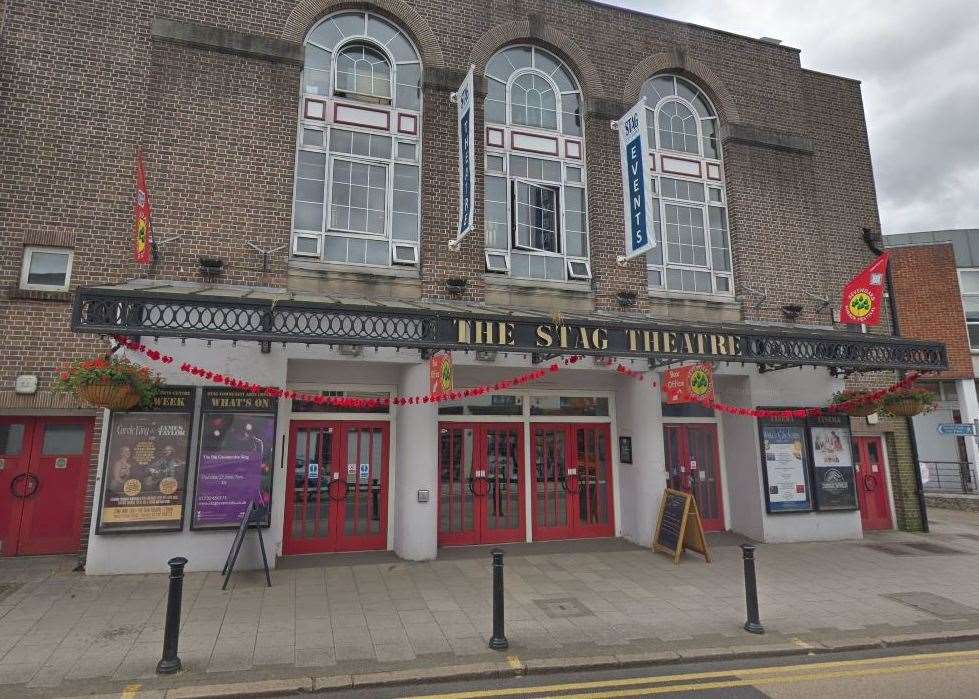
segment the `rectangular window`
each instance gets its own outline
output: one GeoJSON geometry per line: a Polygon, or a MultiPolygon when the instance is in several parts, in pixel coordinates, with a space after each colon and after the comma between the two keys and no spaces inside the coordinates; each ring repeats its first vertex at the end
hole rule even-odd
{"type": "Polygon", "coordinates": [[[332,171],[331,210],[330,229],[374,235],[383,235],[385,231],[386,190],[387,172],[386,166],[338,159],[333,160],[332,171]]]}
{"type": "Polygon", "coordinates": [[[701,267],[707,267],[707,247],[702,209],[698,208],[671,204],[666,204],[665,209],[665,229],[667,248],[667,258],[669,262],[701,267]]]}
{"type": "Polygon", "coordinates": [[[514,241],[515,247],[546,252],[560,253],[560,236],[558,226],[558,189],[515,180],[513,190],[514,214],[514,241]]]}
{"type": "Polygon", "coordinates": [[[545,396],[532,396],[530,400],[530,415],[535,416],[609,416],[609,398],[601,397],[545,396]]]}
{"type": "Polygon", "coordinates": [[[419,218],[419,170],[417,166],[399,164],[395,164],[394,169],[392,217],[392,239],[418,242],[419,218]]]}
{"type": "Polygon", "coordinates": [[[486,176],[485,181],[485,233],[486,239],[485,246],[490,249],[499,250],[508,250],[508,239],[507,211],[506,178],[486,176]]]}
{"type": "Polygon", "coordinates": [[[24,248],[20,285],[21,289],[56,291],[66,291],[69,287],[73,257],[73,251],[66,248],[28,247],[24,248]]]}
{"type": "Polygon", "coordinates": [[[963,308],[966,320],[970,346],[974,352],[979,352],[979,270],[959,270],[959,283],[962,296],[963,308]]]}

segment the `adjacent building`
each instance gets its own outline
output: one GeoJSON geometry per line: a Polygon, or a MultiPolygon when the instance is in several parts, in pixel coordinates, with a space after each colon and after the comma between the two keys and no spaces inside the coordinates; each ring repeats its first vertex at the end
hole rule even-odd
{"type": "MultiPolygon", "coordinates": [[[[160,570],[170,555],[187,555],[195,569],[220,569],[245,503],[256,501],[274,556],[386,548],[411,561],[435,558],[442,546],[609,536],[650,544],[665,486],[693,491],[707,530],[734,530],[764,542],[861,538],[863,534],[847,420],[763,422],[687,404],[663,404],[662,371],[691,360],[714,363],[717,400],[742,407],[805,407],[827,405],[848,375],[946,369],[949,360],[940,342],[893,337],[889,320],[866,334],[842,329],[834,313],[842,286],[872,259],[860,230],[880,228],[859,82],[802,68],[795,48],[585,1],[300,0],[258,6],[214,0],[132,6],[104,1],[62,11],[57,5],[13,4],[3,17],[0,141],[8,165],[0,175],[0,324],[0,528],[3,555],[80,551],[90,574],[160,570]],[[169,386],[152,411],[104,414],[51,393],[50,382],[63,362],[105,352],[118,334],[175,359],[160,365],[169,386]],[[614,122],[645,97],[654,190],[655,251],[623,263],[622,174],[614,122]],[[457,246],[459,147],[455,94],[472,66],[475,74],[475,230],[457,246]],[[545,377],[476,397],[403,405],[392,397],[430,394],[430,359],[434,352],[451,352],[456,388],[487,386],[545,367],[545,377]],[[132,164],[139,148],[145,155],[156,243],[155,264],[144,268],[132,262],[132,164]],[[295,392],[377,401],[357,410],[226,385],[225,376],[295,392]]],[[[896,516],[886,526],[921,527],[910,453],[907,427],[895,423],[881,460],[896,516]]]]}

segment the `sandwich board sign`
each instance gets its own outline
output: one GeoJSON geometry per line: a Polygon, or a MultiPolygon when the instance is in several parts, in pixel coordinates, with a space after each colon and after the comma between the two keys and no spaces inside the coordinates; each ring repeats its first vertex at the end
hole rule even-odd
{"type": "Polygon", "coordinates": [[[684,550],[689,550],[704,556],[705,562],[710,563],[710,554],[696,502],[691,494],[673,489],[665,489],[662,501],[653,542],[653,549],[672,555],[674,564],[677,564],[684,550]]]}

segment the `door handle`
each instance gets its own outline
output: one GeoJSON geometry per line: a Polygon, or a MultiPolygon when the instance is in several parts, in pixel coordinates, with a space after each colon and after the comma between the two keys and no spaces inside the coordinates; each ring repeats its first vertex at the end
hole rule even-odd
{"type": "Polygon", "coordinates": [[[335,502],[342,502],[346,500],[348,493],[349,487],[346,480],[333,480],[328,487],[329,498],[335,502]]]}
{"type": "Polygon", "coordinates": [[[869,474],[864,477],[864,485],[865,491],[869,492],[873,492],[876,488],[877,484],[877,480],[875,476],[869,474]]]}
{"type": "Polygon", "coordinates": [[[13,497],[20,498],[27,498],[36,493],[39,487],[39,480],[36,475],[29,473],[22,473],[14,477],[10,483],[10,492],[13,497]]]}
{"type": "Polygon", "coordinates": [[[489,490],[489,482],[487,477],[481,476],[473,477],[468,479],[468,488],[471,494],[481,497],[486,496],[489,490]]]}

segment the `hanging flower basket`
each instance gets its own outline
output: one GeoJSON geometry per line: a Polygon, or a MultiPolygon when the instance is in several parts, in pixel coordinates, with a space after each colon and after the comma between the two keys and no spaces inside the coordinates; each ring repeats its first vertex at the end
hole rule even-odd
{"type": "Polygon", "coordinates": [[[893,391],[881,398],[881,409],[886,415],[898,417],[912,417],[922,413],[929,412],[935,408],[935,395],[925,389],[905,388],[893,391]]]}
{"type": "Polygon", "coordinates": [[[127,384],[111,384],[99,385],[93,384],[80,386],[74,393],[78,398],[85,402],[94,406],[116,411],[130,410],[138,405],[140,401],[139,395],[127,384]]]}
{"type": "MultiPolygon", "coordinates": [[[[866,417],[873,414],[878,411],[878,404],[874,401],[855,403],[844,408],[842,412],[852,417],[866,417]]],[[[869,394],[862,391],[843,391],[835,394],[832,402],[835,404],[848,403],[852,401],[858,401],[869,394]]]]}
{"type": "Polygon", "coordinates": [[[109,359],[99,358],[74,363],[60,371],[53,387],[58,391],[72,394],[80,400],[91,405],[117,411],[129,410],[138,406],[149,407],[162,382],[161,378],[146,368],[121,359],[109,359]]]}

